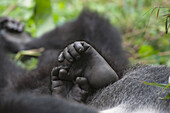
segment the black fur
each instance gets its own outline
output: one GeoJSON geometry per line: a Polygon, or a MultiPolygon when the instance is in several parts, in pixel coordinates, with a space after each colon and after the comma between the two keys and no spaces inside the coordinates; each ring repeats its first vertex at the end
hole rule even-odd
{"type": "Polygon", "coordinates": [[[3,97],[4,98],[0,97],[0,112],[3,113],[97,113],[97,111],[96,110],[89,107],[84,106],[79,104],[70,103],[60,99],[61,98],[56,98],[48,96],[36,96],[29,94],[17,94],[9,92],[8,92],[9,94],[3,97]]]}

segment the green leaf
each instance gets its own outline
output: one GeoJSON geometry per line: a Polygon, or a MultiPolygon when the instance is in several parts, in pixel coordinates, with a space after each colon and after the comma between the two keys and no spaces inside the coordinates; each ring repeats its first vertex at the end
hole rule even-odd
{"type": "Polygon", "coordinates": [[[163,98],[159,98],[162,99],[170,99],[170,92],[163,98]]]}
{"type": "Polygon", "coordinates": [[[142,45],[139,50],[138,53],[140,57],[149,57],[147,56],[153,55],[158,52],[154,50],[152,46],[148,45],[142,45]]]}
{"type": "Polygon", "coordinates": [[[16,62],[17,65],[28,70],[29,71],[36,68],[38,63],[38,59],[36,58],[31,58],[23,62],[21,60],[17,61],[16,62]]]}
{"type": "Polygon", "coordinates": [[[38,37],[45,33],[45,32],[49,31],[55,27],[54,23],[53,22],[53,18],[51,16],[47,18],[46,19],[43,23],[44,24],[41,24],[37,30],[36,36],[38,36],[38,37]]]}
{"type": "Polygon", "coordinates": [[[168,59],[166,63],[167,66],[170,66],[170,59],[168,59]]]}
{"type": "Polygon", "coordinates": [[[50,25],[54,25],[53,20],[52,14],[52,10],[51,1],[49,0],[35,0],[36,5],[34,11],[35,13],[33,17],[34,20],[38,29],[37,32],[38,30],[37,36],[39,36],[43,33],[46,32],[52,28],[54,27],[50,25]],[[46,24],[47,23],[49,24],[46,24]]]}
{"type": "Polygon", "coordinates": [[[44,50],[44,48],[39,48],[39,49],[25,50],[18,52],[15,57],[15,61],[22,60],[20,59],[24,56],[37,56],[37,57],[41,55],[41,52],[45,51],[44,50]]]}
{"type": "Polygon", "coordinates": [[[160,9],[160,6],[158,9],[156,18],[158,18],[160,9]]]}
{"type": "Polygon", "coordinates": [[[170,84],[168,84],[162,91],[162,92],[166,89],[170,87],[170,84]]]}
{"type": "Polygon", "coordinates": [[[166,17],[165,26],[165,31],[167,35],[168,31],[168,29],[169,25],[168,27],[169,23],[168,24],[169,17],[166,17]]]}
{"type": "Polygon", "coordinates": [[[166,88],[166,86],[168,90],[169,88],[170,90],[170,87],[167,87],[168,85],[170,84],[163,84],[155,83],[151,83],[143,81],[141,82],[147,85],[160,87],[162,88],[166,88]]]}

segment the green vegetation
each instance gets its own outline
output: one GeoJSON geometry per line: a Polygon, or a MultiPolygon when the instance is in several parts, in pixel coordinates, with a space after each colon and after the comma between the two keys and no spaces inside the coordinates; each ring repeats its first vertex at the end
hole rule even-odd
{"type": "MultiPolygon", "coordinates": [[[[141,82],[147,85],[154,86],[158,87],[163,88],[162,91],[156,93],[160,93],[167,89],[170,89],[170,77],[169,80],[168,84],[155,83],[151,83],[143,81],[141,82]]],[[[168,94],[164,97],[160,97],[160,99],[170,99],[170,92],[168,92],[168,94]]]]}
{"type": "Polygon", "coordinates": [[[145,64],[151,64],[158,65],[162,64],[170,66],[170,34],[164,34],[168,30],[164,28],[166,22],[169,27],[169,17],[165,23],[165,15],[170,13],[170,8],[158,8],[161,6],[170,7],[170,3],[169,6],[167,6],[170,0],[112,0],[0,0],[0,16],[9,16],[15,19],[22,21],[25,25],[25,31],[29,33],[34,37],[40,36],[45,32],[50,30],[57,25],[61,25],[66,22],[77,17],[79,13],[84,7],[88,7],[93,10],[97,11],[109,18],[112,24],[119,28],[122,32],[123,38],[123,45],[127,53],[132,64],[140,63],[145,64]],[[155,11],[149,10],[155,8],[153,7],[158,7],[155,11]]]}

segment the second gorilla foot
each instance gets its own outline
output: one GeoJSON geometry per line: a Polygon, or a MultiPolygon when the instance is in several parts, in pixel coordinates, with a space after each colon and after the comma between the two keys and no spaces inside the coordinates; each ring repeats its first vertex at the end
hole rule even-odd
{"type": "Polygon", "coordinates": [[[86,98],[88,95],[89,86],[86,78],[82,77],[77,77],[75,81],[73,81],[68,77],[67,70],[65,68],[61,67],[56,67],[52,70],[51,79],[51,92],[53,96],[59,96],[66,99],[70,101],[78,102],[80,103],[85,102],[86,98]],[[63,80],[64,79],[66,80],[63,80]]]}

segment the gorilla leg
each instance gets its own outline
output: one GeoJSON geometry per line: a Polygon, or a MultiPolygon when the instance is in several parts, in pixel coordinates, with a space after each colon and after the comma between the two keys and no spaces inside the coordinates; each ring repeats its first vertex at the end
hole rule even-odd
{"type": "Polygon", "coordinates": [[[15,94],[10,92],[4,97],[0,97],[0,113],[97,113],[97,111],[91,108],[89,108],[85,106],[67,102],[55,97],[45,96],[36,96],[28,94],[15,94]]]}
{"type": "Polygon", "coordinates": [[[15,65],[14,62],[11,61],[6,54],[5,50],[1,47],[0,48],[0,92],[2,87],[3,89],[6,85],[7,87],[8,82],[9,82],[18,76],[24,74],[22,73],[26,73],[27,72],[23,69],[15,65]]]}

